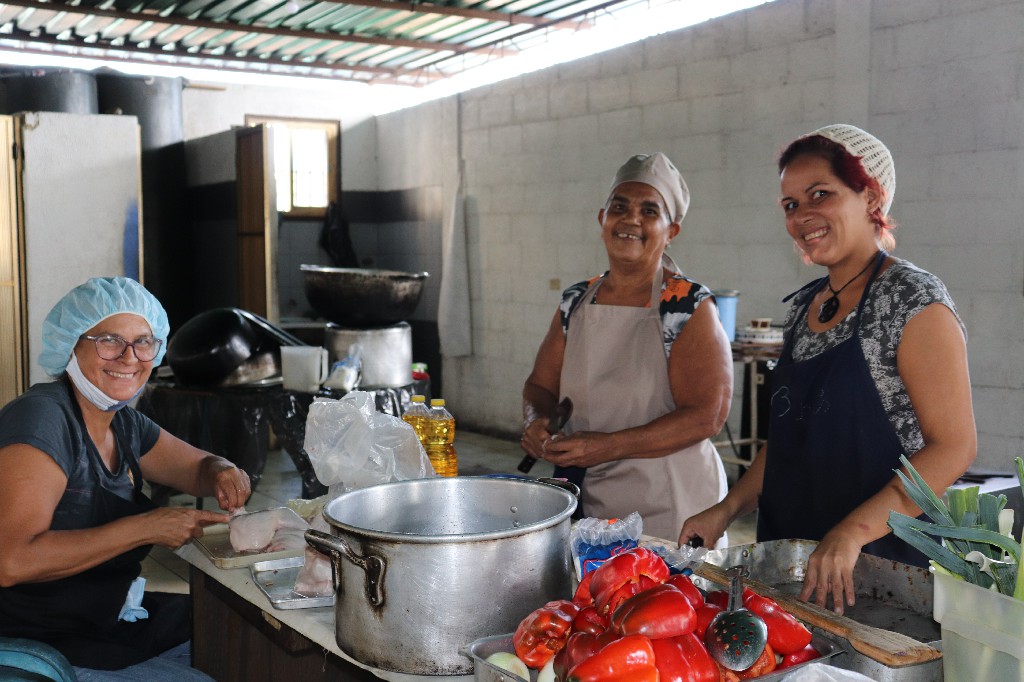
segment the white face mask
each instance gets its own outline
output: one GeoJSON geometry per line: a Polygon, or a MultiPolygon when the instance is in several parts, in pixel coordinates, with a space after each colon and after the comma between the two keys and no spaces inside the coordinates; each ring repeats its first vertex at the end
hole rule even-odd
{"type": "Polygon", "coordinates": [[[144,387],[140,387],[138,391],[128,400],[118,401],[108,396],[85,377],[77,361],[76,355],[73,351],[66,369],[68,374],[76,388],[88,401],[99,409],[106,412],[115,412],[128,404],[141,393],[144,387]]]}

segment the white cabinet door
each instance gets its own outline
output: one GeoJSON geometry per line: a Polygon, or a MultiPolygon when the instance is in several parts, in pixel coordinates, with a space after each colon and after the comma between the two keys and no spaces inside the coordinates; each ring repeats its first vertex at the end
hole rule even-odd
{"type": "Polygon", "coordinates": [[[141,279],[141,158],[138,120],[133,116],[87,115],[44,112],[31,112],[17,115],[21,152],[21,179],[27,313],[29,344],[29,385],[48,379],[36,362],[41,348],[41,324],[47,313],[61,296],[90,277],[124,275],[141,279]]]}

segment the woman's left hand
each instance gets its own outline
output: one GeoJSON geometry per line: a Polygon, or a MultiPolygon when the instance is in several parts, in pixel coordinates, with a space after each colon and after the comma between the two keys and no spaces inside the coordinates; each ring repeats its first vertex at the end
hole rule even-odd
{"type": "Polygon", "coordinates": [[[245,471],[226,461],[222,460],[213,464],[211,470],[215,495],[218,503],[221,508],[228,511],[233,511],[243,506],[251,494],[251,485],[249,476],[245,471]]]}
{"type": "Polygon", "coordinates": [[[816,597],[813,601],[820,607],[825,608],[827,597],[832,595],[834,612],[842,616],[845,606],[853,606],[855,602],[855,587],[853,579],[853,570],[862,548],[860,541],[844,533],[841,528],[836,527],[826,534],[808,560],[807,572],[799,599],[810,602],[812,596],[816,597]]]}

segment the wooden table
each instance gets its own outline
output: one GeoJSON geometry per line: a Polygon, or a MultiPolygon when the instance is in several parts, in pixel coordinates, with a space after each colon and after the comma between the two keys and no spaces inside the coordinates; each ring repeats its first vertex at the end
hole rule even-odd
{"type": "Polygon", "coordinates": [[[191,543],[177,550],[177,554],[189,563],[194,625],[193,644],[193,665],[220,682],[277,682],[281,680],[324,681],[374,681],[382,679],[394,682],[466,682],[473,678],[466,676],[422,676],[397,673],[371,668],[356,661],[340,650],[335,639],[335,607],[281,610],[274,609],[254,581],[249,568],[220,569],[191,543]]]}

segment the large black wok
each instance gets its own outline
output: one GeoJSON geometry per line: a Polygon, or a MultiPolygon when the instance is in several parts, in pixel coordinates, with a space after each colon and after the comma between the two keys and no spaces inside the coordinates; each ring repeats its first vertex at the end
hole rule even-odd
{"type": "Polygon", "coordinates": [[[372,326],[393,324],[407,319],[414,311],[420,299],[424,282],[428,275],[425,271],[417,273],[374,269],[342,268],[311,265],[300,265],[304,280],[305,294],[310,304],[318,314],[330,321],[345,326],[372,326]]]}
{"type": "Polygon", "coordinates": [[[285,345],[304,345],[300,340],[251,312],[236,308],[218,308],[203,312],[190,319],[171,337],[168,347],[167,360],[178,381],[185,385],[216,387],[230,386],[255,382],[280,374],[280,346],[285,345]]]}

